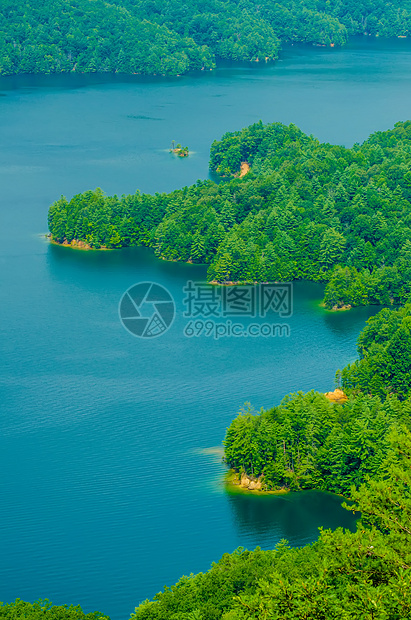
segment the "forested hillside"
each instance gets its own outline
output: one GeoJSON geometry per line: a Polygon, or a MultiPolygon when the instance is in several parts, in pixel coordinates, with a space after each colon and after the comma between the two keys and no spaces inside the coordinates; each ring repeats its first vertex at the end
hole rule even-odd
{"type": "MultiPolygon", "coordinates": [[[[340,529],[320,531],[318,542],[299,548],[290,548],[285,540],[269,551],[239,549],[231,554],[227,553],[206,572],[182,577],[176,585],[164,588],[152,601],[146,600],[136,608],[130,620],[332,620],[404,620],[411,617],[411,385],[396,392],[391,375],[381,375],[381,369],[385,367],[396,377],[409,372],[411,304],[398,311],[385,309],[369,321],[358,342],[361,359],[355,366],[357,372],[361,364],[378,361],[380,377],[375,383],[371,374],[352,374],[353,365],[342,371],[343,381],[351,380],[348,402],[342,405],[329,402],[323,395],[314,392],[288,396],[279,406],[259,414],[244,410],[229,427],[225,441],[226,460],[231,466],[252,476],[263,475],[266,487],[299,490],[313,487],[342,493],[351,500],[345,507],[361,516],[355,532],[340,529]],[[373,396],[373,386],[385,395],[373,396]],[[355,383],[360,375],[362,384],[355,383]]],[[[7,620],[109,620],[100,613],[85,614],[79,607],[53,606],[46,601],[30,604],[18,600],[14,603],[0,605],[0,618],[7,620]]]]}
{"type": "Polygon", "coordinates": [[[395,129],[374,134],[361,146],[356,145],[351,149],[322,143],[291,125],[257,123],[241,131],[227,134],[211,148],[211,167],[223,177],[221,183],[206,181],[166,194],[106,197],[101,190],[89,191],[72,198],[69,202],[63,197],[49,208],[49,229],[55,241],[69,243],[78,239],[94,248],[145,245],[152,247],[157,255],[166,259],[208,264],[208,279],[217,282],[289,281],[297,278],[327,282],[324,301],[328,308],[350,305],[405,303],[411,294],[411,121],[396,124],[395,129]],[[248,161],[252,170],[242,178],[236,178],[242,161],[248,161]]]}
{"type": "Polygon", "coordinates": [[[18,599],[14,602],[10,603],[0,603],[0,619],[5,620],[99,620],[111,620],[100,612],[84,613],[80,606],[69,605],[53,605],[49,600],[40,600],[33,603],[29,603],[18,599]]]}
{"type": "Polygon", "coordinates": [[[347,403],[339,404],[331,402],[322,394],[315,392],[287,396],[279,406],[257,414],[249,409],[243,410],[228,428],[225,440],[225,459],[229,466],[254,478],[262,476],[267,490],[282,488],[293,490],[313,488],[349,495],[353,484],[358,487],[369,479],[379,480],[381,465],[388,455],[390,434],[404,426],[411,430],[411,303],[398,310],[383,309],[376,316],[369,319],[358,340],[359,360],[338,372],[337,377],[349,397],[347,403]]]}
{"type": "Polygon", "coordinates": [[[79,72],[115,72],[145,74],[180,74],[189,70],[213,68],[219,59],[262,61],[276,59],[281,42],[305,42],[321,45],[342,45],[350,34],[368,34],[388,37],[409,35],[411,21],[411,0],[396,0],[386,3],[380,0],[375,2],[346,0],[330,3],[323,0],[284,0],[277,4],[269,1],[200,0],[188,0],[184,3],[176,0],[113,0],[109,3],[102,0],[0,0],[0,74],[79,72]]]}
{"type": "Polygon", "coordinates": [[[153,600],[142,603],[132,616],[132,620],[252,620],[260,619],[281,620],[313,619],[324,620],[400,620],[411,617],[411,415],[411,383],[406,390],[403,382],[397,393],[389,387],[393,382],[389,375],[380,375],[384,365],[396,377],[411,371],[409,327],[411,305],[398,311],[383,310],[369,321],[358,342],[361,359],[355,368],[378,358],[380,379],[374,384],[385,396],[373,396],[371,374],[365,374],[359,386],[350,366],[341,374],[352,381],[348,402],[341,404],[332,403],[319,393],[298,394],[287,396],[279,406],[257,414],[249,410],[242,411],[229,427],[225,440],[225,459],[230,466],[252,477],[262,476],[265,488],[296,490],[315,488],[341,493],[354,502],[344,507],[362,514],[355,533],[341,530],[321,531],[317,543],[294,550],[283,541],[272,551],[238,551],[223,556],[208,572],[181,578],[177,584],[159,593],[153,600]]]}
{"type": "MultiPolygon", "coordinates": [[[[319,541],[295,550],[282,541],[271,551],[239,549],[231,554],[227,553],[206,572],[181,578],[175,586],[167,587],[150,601],[143,602],[131,616],[131,620],[301,620],[307,619],[328,620],[404,620],[411,617],[411,435],[406,428],[390,433],[387,443],[387,456],[381,465],[379,479],[370,481],[352,492],[353,503],[349,509],[361,512],[361,522],[354,533],[342,529],[321,531],[319,541]]],[[[100,613],[84,615],[80,608],[52,607],[41,602],[35,605],[19,601],[6,605],[0,604],[0,618],[7,620],[19,620],[24,617],[29,620],[104,620],[100,613]]]]}
{"type": "Polygon", "coordinates": [[[372,620],[405,619],[411,617],[411,532],[410,528],[411,514],[411,435],[408,430],[398,431],[393,431],[388,438],[387,456],[381,465],[378,481],[372,480],[351,493],[355,508],[361,512],[362,520],[355,533],[340,530],[321,532],[317,543],[298,549],[291,549],[281,542],[274,551],[238,551],[232,554],[225,554],[207,573],[183,578],[175,585],[158,594],[153,602],[147,601],[139,606],[131,620],[300,620],[307,619],[372,620]]]}
{"type": "Polygon", "coordinates": [[[384,401],[376,397],[362,395],[350,398],[346,404],[331,403],[324,395],[314,392],[304,394],[296,394],[285,397],[280,405],[257,414],[251,410],[243,410],[229,427],[225,440],[225,458],[228,464],[238,472],[243,472],[255,479],[263,475],[263,489],[268,490],[284,489],[293,490],[315,489],[348,495],[353,484],[358,486],[366,481],[367,477],[378,479],[382,462],[387,455],[389,434],[393,427],[403,423],[408,423],[411,410],[411,401],[400,403],[395,397],[384,401]]]}
{"type": "Polygon", "coordinates": [[[382,398],[387,398],[393,394],[402,401],[411,397],[411,306],[409,305],[395,311],[384,309],[369,320],[367,325],[359,337],[358,348],[360,359],[344,368],[341,375],[343,389],[355,393],[362,392],[375,394],[382,398]]]}

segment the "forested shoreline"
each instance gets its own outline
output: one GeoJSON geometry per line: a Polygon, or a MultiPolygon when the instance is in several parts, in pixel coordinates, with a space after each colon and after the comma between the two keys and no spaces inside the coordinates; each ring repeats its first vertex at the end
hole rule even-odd
{"type": "Polygon", "coordinates": [[[188,0],[183,4],[174,0],[113,0],[109,3],[102,0],[44,0],[28,3],[21,0],[3,0],[0,9],[0,75],[12,75],[22,73],[65,73],[69,72],[90,73],[100,72],[154,75],[179,75],[191,70],[212,70],[220,59],[239,61],[263,61],[276,59],[282,44],[298,42],[331,46],[343,45],[350,36],[360,34],[387,37],[408,37],[411,27],[411,0],[393,0],[389,3],[343,0],[331,4],[323,0],[284,0],[280,3],[273,3],[268,0],[257,1],[209,0],[205,3],[198,0],[188,0]]]}
{"type": "Polygon", "coordinates": [[[348,496],[353,486],[359,487],[370,479],[379,480],[382,463],[387,457],[389,446],[389,436],[403,426],[411,430],[411,303],[398,310],[384,309],[368,321],[358,340],[359,359],[337,373],[337,382],[348,396],[347,403],[330,402],[324,394],[315,392],[292,394],[285,397],[278,407],[256,413],[251,407],[244,408],[229,426],[224,442],[226,463],[233,469],[254,479],[262,478],[264,490],[284,490],[291,491],[314,489],[341,494],[348,496]]]}
{"type": "Polygon", "coordinates": [[[405,304],[411,295],[411,121],[397,123],[392,130],[375,133],[361,145],[354,145],[351,149],[320,142],[291,125],[257,123],[241,131],[226,134],[211,146],[210,168],[220,174],[221,182],[203,181],[168,194],[139,194],[108,197],[99,189],[74,196],[70,201],[62,197],[51,206],[49,212],[49,229],[54,241],[60,243],[80,242],[92,248],[117,248],[143,245],[153,248],[156,255],[162,259],[208,264],[207,280],[219,283],[310,280],[326,283],[324,302],[328,309],[371,304],[405,304]],[[250,171],[241,179],[238,175],[243,161],[250,165],[250,171]]]}
{"type": "MultiPolygon", "coordinates": [[[[335,531],[320,529],[319,540],[298,549],[290,547],[286,541],[280,541],[273,550],[238,550],[223,555],[207,572],[182,577],[177,583],[140,604],[131,615],[131,620],[291,620],[311,618],[321,620],[402,620],[411,617],[411,384],[410,380],[411,330],[411,304],[399,310],[385,309],[369,320],[358,341],[359,360],[336,374],[350,397],[345,404],[330,403],[321,393],[288,395],[278,407],[256,414],[249,411],[242,411],[228,429],[225,441],[225,457],[228,464],[253,476],[262,474],[267,485],[287,486],[291,490],[318,488],[346,494],[351,501],[343,507],[360,515],[355,533],[338,527],[335,531]]],[[[8,604],[0,603],[0,618],[11,620],[110,620],[98,612],[86,614],[77,606],[53,606],[48,600],[29,603],[19,600],[8,604]]]]}
{"type": "MultiPolygon", "coordinates": [[[[224,442],[226,465],[261,482],[265,489],[292,492],[318,490],[340,494],[346,498],[345,508],[359,517],[355,531],[320,529],[318,541],[294,549],[283,539],[271,550],[238,550],[223,555],[207,572],[184,576],[177,582],[137,606],[130,620],[404,620],[411,615],[411,121],[404,121],[350,148],[322,143],[291,125],[257,123],[212,143],[209,165],[221,182],[203,181],[168,194],[108,196],[100,189],[57,200],[49,209],[49,229],[54,243],[94,249],[147,246],[161,259],[206,264],[208,281],[220,284],[308,280],[325,283],[324,307],[331,309],[372,304],[389,306],[370,319],[358,339],[358,359],[337,372],[336,383],[347,395],[347,402],[333,403],[316,391],[286,395],[279,405],[256,413],[248,404],[230,424],[224,442]],[[240,179],[241,164],[249,166],[249,172],[240,179]]],[[[343,46],[351,35],[409,37],[411,22],[411,1],[313,0],[270,2],[266,0],[191,0],[183,3],[172,0],[40,0],[33,2],[2,0],[0,8],[0,74],[115,73],[146,75],[180,75],[193,70],[213,70],[220,60],[264,62],[276,60],[284,43],[303,43],[325,46],[343,46]]],[[[18,601],[0,604],[0,620],[111,620],[102,612],[85,613],[80,606],[18,601]]],[[[66,364],[63,370],[46,376],[37,368],[44,394],[47,376],[64,399],[79,374],[66,364]]],[[[28,369],[21,378],[22,359],[12,385],[26,389],[28,399],[33,403],[28,369]]],[[[46,484],[46,494],[20,498],[17,507],[37,500],[50,513],[46,496],[53,493],[46,484]]],[[[22,519],[23,551],[25,527],[33,527],[38,551],[33,560],[42,559],[35,519],[22,519]]],[[[103,434],[92,445],[105,460],[107,473],[118,474],[103,451],[103,434]]],[[[71,563],[62,551],[60,580],[69,574],[71,563]]],[[[118,570],[125,556],[112,568],[113,587],[119,587],[118,570]]],[[[52,284],[38,287],[44,298],[60,276],[54,271],[52,284]]],[[[83,388],[83,401],[99,402],[96,394],[83,388]]],[[[144,567],[146,556],[138,551],[130,560],[144,567]]],[[[97,495],[76,481],[94,503],[97,495]]],[[[59,326],[50,332],[59,347],[59,326]]],[[[73,459],[63,443],[57,450],[73,459]]],[[[83,469],[92,461],[79,459],[83,469]]],[[[75,428],[73,447],[80,436],[75,428]]],[[[40,466],[50,465],[45,455],[40,466]]],[[[129,501],[132,518],[137,514],[129,501]]],[[[55,518],[59,531],[65,527],[55,518]]]]}
{"type": "MultiPolygon", "coordinates": [[[[352,493],[353,504],[349,509],[361,511],[362,519],[355,532],[340,529],[320,531],[318,542],[299,548],[292,548],[283,540],[272,550],[264,551],[257,547],[253,552],[239,548],[231,554],[227,553],[206,572],[182,577],[174,586],[166,587],[151,601],[147,600],[137,607],[131,616],[132,620],[283,620],[313,619],[322,620],[403,620],[411,616],[411,584],[410,577],[411,555],[411,535],[409,525],[411,514],[410,474],[411,456],[411,434],[405,429],[398,433],[393,433],[389,439],[388,458],[382,463],[380,482],[372,481],[352,493]]],[[[18,600],[10,604],[0,604],[0,617],[9,620],[17,620],[23,617],[32,620],[110,620],[101,613],[85,614],[79,607],[53,606],[46,601],[30,604],[18,600]]]]}
{"type": "Polygon", "coordinates": [[[342,384],[349,397],[345,404],[332,403],[318,392],[292,394],[286,397],[279,406],[257,414],[248,408],[242,411],[227,430],[225,441],[225,461],[230,466],[252,478],[261,477],[266,489],[280,488],[290,490],[318,489],[342,494],[351,501],[343,507],[361,515],[355,532],[320,530],[318,542],[293,550],[282,540],[273,551],[238,551],[223,556],[207,573],[186,577],[136,608],[132,620],[195,619],[247,620],[266,618],[272,620],[314,618],[328,620],[332,618],[362,620],[411,618],[411,469],[411,357],[411,304],[399,310],[383,310],[369,320],[358,341],[359,360],[337,373],[337,382],[342,384]]]}

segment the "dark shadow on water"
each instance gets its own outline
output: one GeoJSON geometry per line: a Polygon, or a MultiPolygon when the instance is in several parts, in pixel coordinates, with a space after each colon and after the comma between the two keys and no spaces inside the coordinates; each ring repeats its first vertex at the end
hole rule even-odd
{"type": "MultiPolygon", "coordinates": [[[[151,84],[156,85],[166,85],[183,84],[193,79],[206,80],[225,79],[229,77],[257,77],[282,65],[282,61],[292,60],[300,58],[306,62],[310,57],[317,61],[325,56],[337,57],[345,52],[370,53],[394,54],[411,52],[411,41],[409,37],[405,39],[394,38],[390,39],[370,37],[359,35],[350,38],[346,46],[336,47],[318,47],[307,43],[283,44],[279,54],[279,59],[275,61],[263,62],[241,62],[217,59],[217,68],[212,71],[192,71],[182,75],[174,76],[155,75],[151,76],[114,73],[90,73],[86,74],[68,73],[44,75],[38,74],[25,74],[0,77],[0,90],[6,93],[17,90],[30,91],[42,88],[60,90],[72,90],[95,86],[128,84],[143,85],[151,84]]],[[[351,67],[351,72],[355,71],[355,67],[351,67]]]]}
{"type": "Polygon", "coordinates": [[[105,73],[86,74],[66,73],[49,75],[33,74],[6,76],[1,76],[0,81],[0,89],[4,91],[25,90],[33,90],[39,88],[70,90],[103,85],[138,84],[161,84],[178,82],[182,78],[170,76],[148,76],[121,74],[105,73]]]}
{"type": "Polygon", "coordinates": [[[358,328],[359,322],[363,322],[364,326],[369,318],[376,315],[384,306],[375,306],[370,305],[366,306],[353,308],[349,311],[333,312],[324,311],[324,321],[328,328],[334,333],[340,335],[350,334],[354,331],[358,332],[358,328]]]}
{"type": "Polygon", "coordinates": [[[281,496],[236,494],[226,494],[232,512],[233,520],[243,544],[251,547],[258,545],[268,548],[273,547],[280,539],[287,539],[291,545],[301,545],[301,540],[306,544],[318,539],[318,527],[333,529],[342,527],[355,531],[356,516],[343,508],[341,504],[343,499],[335,495],[316,491],[308,491],[281,496]]]}
{"type": "Polygon", "coordinates": [[[99,273],[129,275],[134,274],[137,280],[143,278],[147,281],[154,277],[163,278],[169,281],[185,278],[200,281],[206,281],[206,266],[159,260],[151,248],[143,247],[136,247],[105,251],[91,250],[86,251],[59,246],[50,243],[48,251],[48,262],[51,272],[55,271],[56,277],[60,277],[65,272],[79,272],[83,275],[91,275],[99,273]]]}
{"type": "Polygon", "coordinates": [[[68,90],[72,90],[104,85],[119,85],[124,84],[147,85],[152,84],[156,86],[180,84],[193,79],[213,79],[217,76],[224,77],[234,75],[255,73],[276,63],[275,62],[265,63],[226,61],[218,60],[216,70],[209,71],[194,70],[184,74],[175,76],[157,75],[150,76],[146,75],[114,73],[87,73],[83,74],[71,73],[51,74],[47,75],[37,74],[23,74],[0,77],[0,89],[4,91],[27,90],[31,91],[39,88],[68,90]]]}
{"type": "Polygon", "coordinates": [[[411,38],[401,39],[395,37],[387,39],[387,38],[362,35],[356,35],[350,37],[345,45],[332,48],[329,46],[317,46],[310,43],[284,43],[279,54],[279,60],[286,60],[297,57],[317,56],[343,53],[347,50],[376,53],[381,52],[385,54],[389,51],[397,54],[411,51],[411,38]]]}
{"type": "Polygon", "coordinates": [[[209,172],[209,177],[214,183],[219,184],[224,180],[214,171],[210,169],[209,172]]]}

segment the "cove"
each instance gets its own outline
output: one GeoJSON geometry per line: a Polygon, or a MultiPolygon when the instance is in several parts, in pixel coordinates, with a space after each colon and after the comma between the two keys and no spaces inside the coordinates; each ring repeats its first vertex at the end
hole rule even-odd
{"type": "Polygon", "coordinates": [[[24,76],[0,79],[0,128],[4,145],[0,157],[2,223],[0,251],[2,281],[1,404],[0,466],[3,473],[0,530],[2,600],[49,598],[55,603],[79,603],[87,611],[98,609],[116,619],[127,618],[135,605],[185,574],[207,569],[212,561],[238,546],[272,548],[282,537],[299,546],[315,539],[318,527],[354,526],[351,514],[342,510],[336,497],[315,493],[273,497],[227,496],[221,483],[224,470],[218,451],[227,426],[246,400],[258,409],[276,404],[290,390],[332,390],[335,371],[356,357],[356,336],[376,308],[361,308],[345,313],[324,313],[318,305],[323,293],[320,284],[296,282],[293,288],[294,309],[288,339],[184,338],[184,288],[187,280],[204,281],[204,267],[157,261],[149,250],[136,248],[102,253],[73,251],[46,243],[48,205],[57,198],[100,186],[108,193],[169,191],[207,176],[210,141],[257,120],[292,122],[323,140],[350,145],[407,117],[411,86],[411,47],[408,41],[381,42],[361,39],[340,50],[286,49],[280,62],[268,67],[226,66],[209,75],[193,75],[178,79],[142,79],[113,76],[24,76]],[[139,281],[156,281],[170,290],[178,310],[172,329],[156,340],[146,341],[131,337],[120,324],[117,305],[126,288],[139,281]],[[188,145],[194,154],[181,161],[167,153],[172,139],[188,145]]]}

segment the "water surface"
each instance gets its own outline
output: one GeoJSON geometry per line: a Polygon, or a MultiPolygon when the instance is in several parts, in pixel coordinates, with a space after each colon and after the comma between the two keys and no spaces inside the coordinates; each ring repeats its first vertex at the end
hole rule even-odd
{"type": "Polygon", "coordinates": [[[357,309],[349,313],[326,314],[318,306],[323,290],[318,284],[296,283],[289,339],[184,338],[183,289],[187,279],[204,280],[205,268],[157,261],[148,249],[134,249],[101,253],[73,251],[49,245],[41,234],[47,230],[47,206],[56,198],[99,186],[109,193],[168,191],[207,176],[210,142],[228,130],[236,130],[257,120],[292,122],[323,140],[350,145],[409,116],[411,93],[411,44],[406,41],[382,42],[362,39],[341,50],[290,49],[273,66],[225,66],[213,73],[172,79],[107,76],[26,76],[0,79],[0,131],[1,227],[0,260],[2,280],[1,329],[1,412],[0,600],[49,598],[56,603],[80,603],[86,611],[100,609],[117,620],[127,618],[135,605],[185,574],[207,569],[212,561],[240,546],[271,548],[283,537],[296,546],[316,539],[318,526],[353,526],[352,516],[340,508],[338,498],[316,493],[274,498],[225,495],[221,482],[224,469],[217,451],[228,425],[245,400],[257,409],[277,404],[288,391],[332,389],[335,370],[356,357],[355,341],[366,320],[376,309],[357,309]],[[161,283],[173,294],[178,310],[175,323],[165,335],[151,342],[132,338],[119,323],[117,309],[120,297],[132,283],[149,280],[161,283]],[[187,145],[195,154],[183,161],[166,152],[172,139],[187,145]]]}

